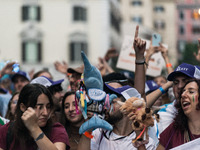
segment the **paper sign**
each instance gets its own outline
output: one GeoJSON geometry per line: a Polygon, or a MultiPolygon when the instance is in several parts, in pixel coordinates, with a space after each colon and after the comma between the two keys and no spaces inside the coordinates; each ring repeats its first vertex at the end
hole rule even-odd
{"type": "MultiPolygon", "coordinates": [[[[134,37],[130,36],[125,36],[120,53],[117,64],[117,67],[125,70],[129,70],[130,71],[135,72],[135,52],[133,46],[134,37]]],[[[165,63],[163,58],[161,54],[161,52],[159,52],[152,55],[150,60],[148,64],[148,68],[146,74],[147,75],[155,77],[156,76],[160,75],[162,70],[163,66],[165,66],[165,63]]],[[[146,49],[148,49],[150,45],[150,41],[148,40],[142,39],[146,41],[146,49]]],[[[165,45],[166,47],[168,46],[166,45],[165,45]]]]}
{"type": "Polygon", "coordinates": [[[171,149],[169,150],[199,150],[200,148],[200,138],[193,140],[184,144],[171,149]]]}

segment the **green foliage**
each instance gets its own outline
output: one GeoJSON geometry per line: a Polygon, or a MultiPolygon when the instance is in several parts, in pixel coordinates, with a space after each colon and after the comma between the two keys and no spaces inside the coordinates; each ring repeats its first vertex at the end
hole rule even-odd
{"type": "Polygon", "coordinates": [[[194,65],[199,65],[199,62],[196,60],[194,55],[193,54],[195,51],[197,54],[198,49],[197,44],[191,43],[187,43],[185,47],[185,49],[183,53],[182,54],[182,58],[179,62],[179,64],[184,63],[182,62],[194,65]]]}

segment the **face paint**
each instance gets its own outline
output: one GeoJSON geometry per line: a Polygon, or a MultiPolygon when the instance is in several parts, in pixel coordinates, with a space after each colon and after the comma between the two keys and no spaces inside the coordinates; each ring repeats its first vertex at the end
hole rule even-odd
{"type": "Polygon", "coordinates": [[[198,104],[198,95],[197,96],[196,94],[195,99],[198,104]]]}
{"type": "Polygon", "coordinates": [[[194,98],[194,94],[193,96],[193,104],[195,100],[194,98]]]}

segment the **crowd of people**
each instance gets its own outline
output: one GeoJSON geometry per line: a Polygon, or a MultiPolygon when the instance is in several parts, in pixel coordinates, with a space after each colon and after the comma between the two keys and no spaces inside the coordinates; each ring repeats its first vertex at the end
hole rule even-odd
{"type": "MultiPolygon", "coordinates": [[[[139,37],[139,26],[137,26],[133,43],[135,54],[135,71],[133,79],[119,72],[115,72],[109,64],[110,59],[118,56],[117,50],[113,48],[109,49],[103,58],[99,58],[97,67],[102,78],[103,84],[103,92],[98,92],[102,94],[106,93],[107,96],[114,94],[116,97],[108,102],[105,100],[105,105],[101,107],[100,102],[94,102],[99,104],[97,109],[102,113],[100,118],[112,125],[112,130],[108,130],[102,127],[89,129],[84,134],[80,134],[80,127],[93,116],[99,116],[93,111],[89,111],[85,114],[82,106],[87,109],[88,102],[91,98],[88,87],[84,87],[84,78],[86,66],[82,65],[76,68],[70,68],[67,63],[58,61],[54,63],[55,69],[62,74],[66,75],[66,79],[54,80],[50,72],[46,70],[41,70],[35,73],[28,73],[21,70],[13,73],[13,66],[16,62],[10,62],[6,64],[0,72],[0,150],[9,150],[13,149],[17,150],[26,149],[37,150],[35,149],[46,150],[64,150],[68,149],[75,150],[120,150],[124,149],[131,150],[137,149],[142,150],[154,150],[171,149],[180,146],[188,147],[189,143],[200,138],[200,121],[199,117],[200,111],[200,67],[185,63],[180,64],[174,70],[168,56],[168,50],[160,42],[160,46],[153,46],[150,42],[150,47],[146,51],[146,42],[139,37]],[[136,118],[135,112],[132,112],[131,116],[124,114],[121,110],[120,102],[125,102],[131,97],[144,98],[146,107],[152,110],[154,121],[154,127],[143,127],[149,132],[146,138],[142,130],[133,130],[133,123],[136,118]],[[147,65],[150,60],[152,55],[160,51],[166,64],[167,76],[161,75],[155,77],[150,80],[146,80],[146,74],[147,65]],[[62,84],[64,80],[68,80],[69,86],[63,88],[62,84]],[[81,100],[82,96],[77,97],[77,91],[83,94],[84,100],[82,104],[81,100]],[[82,88],[87,88],[82,92],[82,88]]],[[[194,58],[200,62],[200,47],[198,47],[198,53],[194,53],[194,58]]]]}

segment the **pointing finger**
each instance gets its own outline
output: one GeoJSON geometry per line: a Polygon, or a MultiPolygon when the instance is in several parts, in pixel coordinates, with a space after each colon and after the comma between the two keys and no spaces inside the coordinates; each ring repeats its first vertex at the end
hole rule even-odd
{"type": "Polygon", "coordinates": [[[135,32],[135,38],[134,36],[135,40],[138,36],[139,30],[139,26],[137,24],[135,32]]]}

